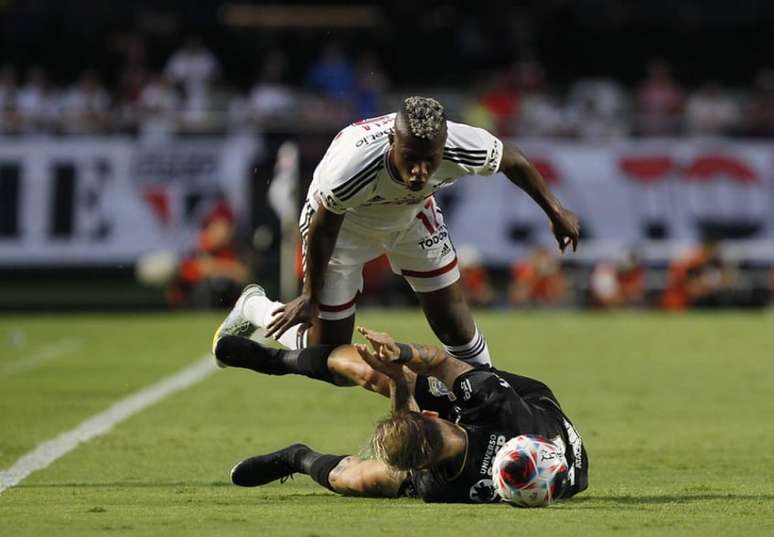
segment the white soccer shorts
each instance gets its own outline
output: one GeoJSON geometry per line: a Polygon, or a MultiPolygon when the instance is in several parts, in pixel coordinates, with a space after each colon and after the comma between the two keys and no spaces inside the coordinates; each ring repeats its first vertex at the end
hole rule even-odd
{"type": "MultiPolygon", "coordinates": [[[[442,289],[456,282],[460,276],[456,255],[440,209],[435,204],[433,198],[429,198],[409,228],[398,232],[380,233],[357,226],[344,220],[333,252],[325,274],[325,280],[320,299],[320,319],[341,320],[354,314],[356,301],[363,288],[363,278],[362,273],[364,264],[386,253],[394,273],[403,276],[415,292],[425,293],[442,289]]],[[[302,211],[300,223],[305,258],[309,222],[314,211],[307,202],[302,211]]]]}

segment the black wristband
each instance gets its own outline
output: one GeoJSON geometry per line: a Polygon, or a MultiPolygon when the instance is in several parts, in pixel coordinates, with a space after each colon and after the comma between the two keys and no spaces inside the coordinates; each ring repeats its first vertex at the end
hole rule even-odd
{"type": "Polygon", "coordinates": [[[401,343],[397,343],[400,352],[398,358],[395,362],[399,364],[404,364],[410,361],[413,355],[413,350],[410,345],[401,343]]]}

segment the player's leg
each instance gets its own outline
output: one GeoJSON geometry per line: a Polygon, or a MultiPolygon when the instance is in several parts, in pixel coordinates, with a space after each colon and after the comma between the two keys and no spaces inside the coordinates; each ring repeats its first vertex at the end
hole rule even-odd
{"type": "MultiPolygon", "coordinates": [[[[223,365],[249,369],[263,374],[276,375],[298,374],[338,386],[359,386],[389,398],[389,378],[375,370],[363,361],[352,345],[315,345],[296,350],[290,350],[270,348],[244,337],[234,336],[225,336],[217,342],[215,353],[216,357],[223,365]]],[[[415,375],[411,374],[409,381],[413,385],[415,381],[415,375]]]]}
{"type": "Polygon", "coordinates": [[[362,459],[356,456],[321,454],[302,444],[296,444],[269,454],[248,458],[235,465],[231,472],[232,483],[246,487],[260,486],[276,480],[282,480],[294,473],[300,473],[308,475],[319,484],[334,492],[345,495],[375,497],[397,497],[401,492],[408,476],[405,472],[397,472],[390,469],[383,463],[378,461],[362,459]]]}
{"type": "MultiPolygon", "coordinates": [[[[382,252],[379,242],[352,230],[344,225],[339,232],[336,244],[324,276],[324,285],[320,294],[319,316],[308,325],[299,324],[290,328],[276,340],[289,349],[297,349],[316,344],[341,345],[350,343],[355,321],[356,302],[363,288],[362,270],[365,263],[379,256],[382,252]]],[[[242,307],[244,318],[257,327],[263,328],[271,322],[274,313],[282,304],[269,299],[264,296],[251,296],[246,298],[242,307]]],[[[305,268],[306,250],[306,237],[304,216],[301,221],[303,260],[305,268]]],[[[302,210],[302,216],[310,210],[308,205],[302,210]]]]}
{"type": "Polygon", "coordinates": [[[306,333],[306,338],[303,342],[305,346],[318,344],[333,345],[345,345],[350,343],[352,338],[355,322],[355,313],[343,318],[330,319],[321,317],[326,314],[322,312],[317,319],[313,320],[306,333]]]}
{"type": "Polygon", "coordinates": [[[437,290],[416,293],[429,324],[450,355],[458,359],[477,365],[491,365],[491,360],[486,342],[473,319],[471,311],[465,299],[461,282],[458,280],[453,283],[437,290]]]}
{"type": "MultiPolygon", "coordinates": [[[[267,297],[263,288],[256,284],[247,286],[232,310],[215,333],[213,340],[213,350],[218,338],[227,335],[238,335],[248,337],[257,330],[263,329],[271,321],[273,312],[283,305],[280,301],[274,301],[267,297]]],[[[290,349],[300,349],[308,345],[319,344],[345,344],[350,343],[355,321],[354,303],[350,310],[352,314],[344,317],[338,316],[334,318],[317,318],[310,324],[299,324],[291,327],[276,340],[281,344],[290,349]]]]}
{"type": "Polygon", "coordinates": [[[430,199],[417,219],[388,253],[393,270],[404,277],[417,295],[429,324],[450,355],[474,365],[492,365],[485,339],[479,332],[463,292],[456,254],[452,245],[439,208],[430,199]]]}

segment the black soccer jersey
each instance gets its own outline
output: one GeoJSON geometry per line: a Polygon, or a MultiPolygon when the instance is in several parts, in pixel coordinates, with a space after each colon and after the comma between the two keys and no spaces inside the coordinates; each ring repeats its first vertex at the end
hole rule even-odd
{"type": "Polygon", "coordinates": [[[562,497],[571,496],[587,488],[588,461],[580,436],[562,411],[554,395],[546,385],[533,379],[495,370],[478,369],[463,374],[456,380],[453,388],[454,402],[430,394],[426,377],[419,377],[416,390],[417,401],[423,410],[436,410],[444,418],[458,423],[466,431],[468,440],[464,461],[455,468],[441,466],[411,473],[411,481],[416,494],[428,502],[478,503],[500,501],[491,476],[494,457],[501,446],[509,439],[522,434],[541,435],[549,439],[559,438],[566,447],[565,453],[570,470],[569,485],[562,497]]]}

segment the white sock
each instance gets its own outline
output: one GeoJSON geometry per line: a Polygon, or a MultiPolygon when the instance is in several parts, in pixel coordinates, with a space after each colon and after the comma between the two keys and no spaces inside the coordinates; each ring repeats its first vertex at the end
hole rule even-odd
{"type": "Polygon", "coordinates": [[[247,297],[242,306],[242,315],[253,324],[260,328],[265,328],[271,320],[273,311],[284,305],[279,302],[274,302],[264,296],[253,296],[247,297]]]}
{"type": "MultiPolygon", "coordinates": [[[[249,296],[242,305],[242,315],[252,323],[260,328],[264,328],[269,324],[273,317],[272,312],[284,305],[280,302],[274,302],[264,296],[249,296]]],[[[279,343],[291,350],[297,350],[306,347],[306,325],[302,324],[298,324],[291,327],[282,334],[279,338],[275,338],[279,343]]]]}
{"type": "Polygon", "coordinates": [[[444,345],[448,354],[456,358],[472,365],[480,365],[491,366],[491,359],[486,342],[476,326],[476,330],[472,339],[464,345],[454,346],[444,345]]]}
{"type": "Polygon", "coordinates": [[[298,350],[306,347],[307,339],[308,325],[301,323],[302,324],[297,324],[289,328],[278,338],[275,339],[284,346],[291,350],[298,350]]]}

